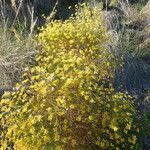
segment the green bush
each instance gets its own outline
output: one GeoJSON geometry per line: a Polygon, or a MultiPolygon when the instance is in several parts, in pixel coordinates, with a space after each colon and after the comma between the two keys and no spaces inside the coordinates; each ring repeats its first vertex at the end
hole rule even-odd
{"type": "Polygon", "coordinates": [[[2,115],[1,121],[2,129],[2,145],[3,149],[13,146],[15,150],[28,150],[32,149],[36,150],[47,149],[61,149],[65,150],[76,149],[122,149],[126,148],[130,149],[134,149],[136,142],[136,129],[133,123],[134,108],[130,96],[120,92],[116,93],[111,84],[113,78],[114,70],[117,64],[114,57],[106,47],[109,37],[101,16],[101,10],[97,7],[91,8],[88,6],[82,5],[75,14],[77,15],[64,22],[60,21],[54,21],[50,23],[44,28],[38,36],[38,40],[41,45],[42,49],[37,58],[37,66],[27,70],[24,75],[22,83],[16,85],[16,92],[6,93],[1,101],[2,115]]]}

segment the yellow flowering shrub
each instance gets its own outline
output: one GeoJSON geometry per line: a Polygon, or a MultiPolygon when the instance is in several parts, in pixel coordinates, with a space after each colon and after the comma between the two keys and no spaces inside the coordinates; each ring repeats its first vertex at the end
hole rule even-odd
{"type": "Polygon", "coordinates": [[[58,149],[62,150],[83,149],[122,149],[126,148],[130,149],[134,148],[137,139],[134,128],[133,119],[134,108],[129,96],[120,92],[115,92],[111,84],[115,68],[117,63],[114,57],[106,47],[109,37],[101,16],[101,10],[97,7],[91,8],[85,5],[83,5],[77,9],[75,16],[63,22],[61,21],[53,21],[44,28],[38,36],[38,41],[42,48],[42,50],[37,57],[37,66],[27,70],[23,76],[23,80],[22,83],[16,85],[16,92],[6,93],[1,101],[2,114],[1,117],[2,133],[1,140],[2,147],[4,150],[8,147],[14,147],[15,150],[52,150],[58,149]]]}

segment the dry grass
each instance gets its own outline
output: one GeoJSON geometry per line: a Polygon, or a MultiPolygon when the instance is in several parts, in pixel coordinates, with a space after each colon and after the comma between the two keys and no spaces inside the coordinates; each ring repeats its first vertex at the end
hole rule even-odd
{"type": "Polygon", "coordinates": [[[18,4],[14,3],[16,2],[12,0],[10,1],[10,5],[6,0],[2,0],[1,2],[0,0],[0,90],[3,89],[11,89],[16,82],[20,80],[20,78],[21,74],[25,67],[29,66],[34,64],[34,56],[37,48],[37,44],[35,40],[34,39],[34,31],[36,24],[37,20],[38,19],[34,17],[34,9],[30,6],[29,5],[23,6],[23,0],[20,0],[18,4]]]}
{"type": "Polygon", "coordinates": [[[0,34],[0,88],[11,88],[14,84],[15,82],[20,80],[20,77],[21,73],[24,69],[26,67],[30,65],[33,65],[34,56],[36,51],[37,45],[34,39],[30,37],[27,38],[19,37],[19,33],[17,38],[13,35],[14,33],[1,31],[0,34]]]}
{"type": "MultiPolygon", "coordinates": [[[[38,19],[35,14],[34,9],[31,5],[27,4],[25,4],[23,0],[17,1],[19,3],[15,3],[15,0],[10,0],[10,2],[6,1],[7,0],[3,0],[1,1],[0,2],[0,91],[13,89],[12,88],[15,83],[21,80],[21,75],[25,67],[30,67],[28,66],[34,65],[34,57],[37,50],[38,45],[36,42],[35,38],[37,23],[38,19]]],[[[47,21],[48,21],[53,17],[51,13],[49,17],[48,15],[47,21]]],[[[52,14],[53,12],[54,14],[56,5],[53,9],[52,14]]]]}
{"type": "Polygon", "coordinates": [[[4,0],[0,1],[0,22],[3,29],[12,28],[17,28],[18,24],[20,25],[27,30],[28,30],[29,33],[32,34],[35,28],[37,23],[37,19],[39,19],[33,14],[35,14],[34,9],[31,5],[27,4],[26,3],[25,5],[23,0],[18,1],[18,3],[15,3],[15,0],[9,0],[11,1],[9,4],[7,0],[4,0]]]}
{"type": "Polygon", "coordinates": [[[134,6],[128,4],[122,3],[120,3],[120,9],[122,13],[123,14],[117,14],[119,13],[113,10],[107,13],[105,18],[111,33],[113,33],[113,39],[111,45],[110,45],[112,50],[116,55],[119,58],[123,58],[123,68],[119,69],[119,73],[117,70],[116,77],[116,87],[122,90],[126,90],[135,95],[139,95],[143,94],[143,89],[146,90],[150,88],[150,77],[149,79],[150,73],[150,35],[150,5],[148,5],[141,10],[139,10],[134,6]]]}

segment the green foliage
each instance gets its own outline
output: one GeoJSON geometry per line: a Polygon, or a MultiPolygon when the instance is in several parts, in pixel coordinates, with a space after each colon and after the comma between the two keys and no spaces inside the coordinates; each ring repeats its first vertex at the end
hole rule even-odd
{"type": "Polygon", "coordinates": [[[37,58],[37,66],[27,70],[24,75],[22,83],[16,85],[16,92],[6,93],[1,101],[2,115],[1,114],[2,136],[2,145],[3,149],[13,144],[15,150],[28,150],[32,149],[36,150],[47,149],[61,149],[65,150],[76,149],[122,149],[126,148],[130,149],[134,149],[137,137],[136,136],[136,129],[133,123],[134,108],[131,101],[131,97],[126,94],[120,92],[116,93],[111,84],[113,78],[114,70],[117,64],[115,59],[111,52],[106,49],[106,43],[109,39],[103,20],[101,16],[101,10],[97,7],[93,8],[83,5],[77,11],[75,16],[64,22],[60,21],[54,21],[50,23],[44,28],[42,30],[38,37],[38,40],[42,47],[42,49],[37,58]]]}

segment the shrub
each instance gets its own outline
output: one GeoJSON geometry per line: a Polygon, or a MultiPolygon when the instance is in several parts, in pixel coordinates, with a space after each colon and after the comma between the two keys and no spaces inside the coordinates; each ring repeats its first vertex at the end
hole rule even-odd
{"type": "Polygon", "coordinates": [[[106,48],[106,44],[109,40],[106,29],[101,16],[101,10],[97,7],[92,8],[88,6],[82,5],[77,11],[75,16],[63,22],[61,21],[54,21],[50,23],[44,28],[42,30],[38,37],[38,40],[43,49],[38,55],[37,60],[38,65],[26,71],[23,77],[24,79],[21,83],[16,85],[16,92],[6,93],[1,101],[2,115],[1,123],[2,125],[2,146],[4,150],[9,146],[13,146],[16,150],[23,149],[96,149],[110,149],[134,148],[136,141],[135,127],[133,124],[133,120],[134,108],[130,96],[120,92],[116,93],[111,84],[113,78],[114,70],[116,66],[116,61],[112,54],[106,48]]]}

